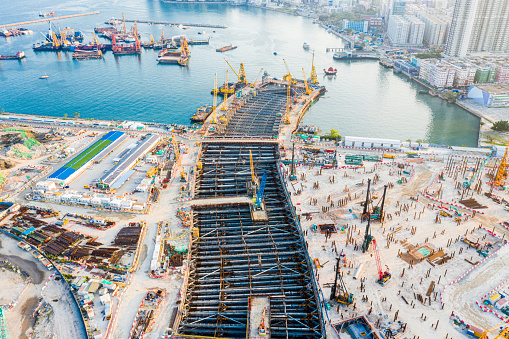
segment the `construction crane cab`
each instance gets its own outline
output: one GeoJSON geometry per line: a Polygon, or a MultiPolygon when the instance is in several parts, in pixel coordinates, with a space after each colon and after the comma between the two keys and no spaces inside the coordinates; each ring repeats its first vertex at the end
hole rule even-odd
{"type": "Polygon", "coordinates": [[[377,248],[377,244],[375,239],[372,240],[373,244],[373,249],[375,257],[375,259],[377,267],[378,279],[376,280],[380,285],[384,286],[388,283],[392,276],[391,275],[389,271],[388,265],[384,266],[386,267],[385,271],[382,270],[382,267],[379,253],[377,248]]]}
{"type": "Polygon", "coordinates": [[[332,286],[330,299],[338,303],[346,305],[351,305],[354,301],[354,295],[348,292],[342,278],[340,267],[340,257],[338,257],[337,260],[335,280],[332,286]]]}

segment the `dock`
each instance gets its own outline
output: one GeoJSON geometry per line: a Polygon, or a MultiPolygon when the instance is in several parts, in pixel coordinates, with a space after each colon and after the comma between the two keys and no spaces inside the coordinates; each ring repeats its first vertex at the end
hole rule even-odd
{"type": "Polygon", "coordinates": [[[0,25],[0,28],[15,27],[25,25],[33,24],[51,21],[71,18],[85,16],[99,14],[99,10],[94,12],[90,12],[86,13],[69,15],[56,17],[49,17],[42,19],[13,23],[0,25]]]}
{"type": "Polygon", "coordinates": [[[125,19],[125,22],[133,22],[151,24],[175,25],[178,25],[194,27],[199,27],[218,28],[225,29],[229,27],[225,25],[206,24],[194,23],[183,23],[175,22],[163,21],[145,20],[125,19]]]}

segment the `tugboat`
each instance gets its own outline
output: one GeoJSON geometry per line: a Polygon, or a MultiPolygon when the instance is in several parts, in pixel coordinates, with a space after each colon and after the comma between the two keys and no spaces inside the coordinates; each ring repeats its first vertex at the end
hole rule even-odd
{"type": "Polygon", "coordinates": [[[310,49],[309,43],[308,45],[305,41],[303,44],[303,49],[308,50],[310,49]]]}
{"type": "Polygon", "coordinates": [[[336,75],[337,73],[337,69],[333,69],[332,67],[327,68],[329,69],[324,69],[325,76],[326,75],[336,75]]]}
{"type": "Polygon", "coordinates": [[[39,15],[41,17],[55,16],[56,13],[52,10],[49,12],[40,12],[39,15]]]}

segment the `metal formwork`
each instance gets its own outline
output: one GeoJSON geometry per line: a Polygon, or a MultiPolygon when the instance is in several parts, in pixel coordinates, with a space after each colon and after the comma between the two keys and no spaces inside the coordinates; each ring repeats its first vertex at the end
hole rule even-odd
{"type": "Polygon", "coordinates": [[[196,194],[200,197],[247,195],[246,183],[250,178],[249,149],[253,154],[254,165],[258,177],[267,172],[267,178],[264,199],[269,220],[263,223],[253,223],[249,204],[238,204],[197,206],[193,207],[192,238],[188,267],[187,290],[183,298],[175,337],[207,337],[246,338],[248,307],[248,297],[255,295],[270,296],[270,318],[271,338],[322,338],[323,327],[316,289],[312,276],[311,265],[298,223],[280,178],[277,161],[278,145],[267,143],[219,143],[203,143],[201,159],[203,166],[197,177],[196,194]]]}

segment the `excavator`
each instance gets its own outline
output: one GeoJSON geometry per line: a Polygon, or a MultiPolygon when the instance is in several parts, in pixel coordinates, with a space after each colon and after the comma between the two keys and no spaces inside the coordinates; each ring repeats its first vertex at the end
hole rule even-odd
{"type": "Polygon", "coordinates": [[[264,307],[262,317],[262,319],[259,326],[259,335],[262,336],[266,336],[267,332],[266,331],[265,319],[266,313],[266,307],[264,307]]]}

